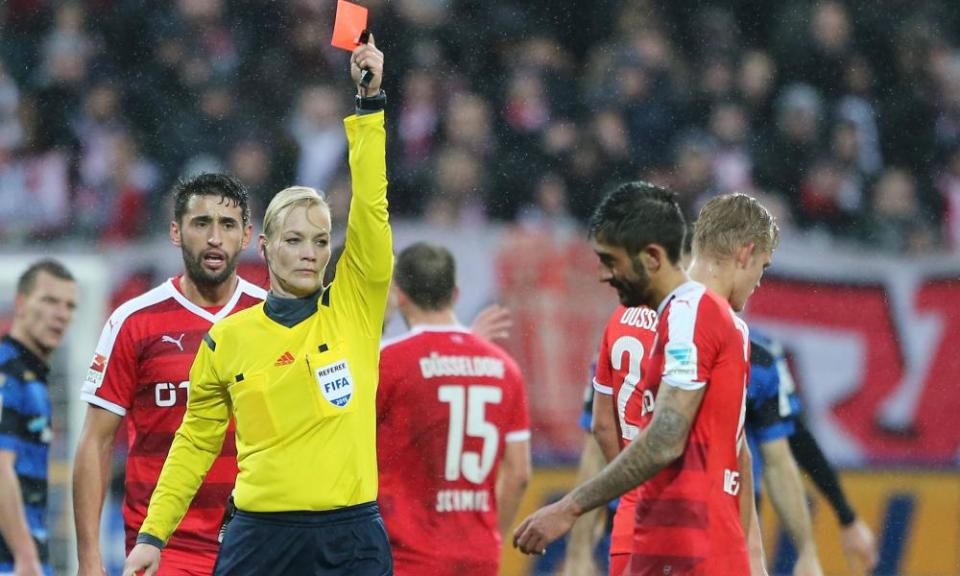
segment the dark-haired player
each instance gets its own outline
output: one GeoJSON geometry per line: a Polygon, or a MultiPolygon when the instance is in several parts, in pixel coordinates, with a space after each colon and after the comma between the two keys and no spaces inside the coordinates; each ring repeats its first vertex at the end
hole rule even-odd
{"type": "MultiPolygon", "coordinates": [[[[75,459],[73,495],[78,545],[79,575],[104,575],[99,541],[101,516],[115,434],[122,420],[126,419],[128,448],[123,510],[127,553],[133,547],[166,455],[185,412],[190,368],[203,337],[215,321],[262,301],[266,292],[237,276],[237,260],[252,238],[247,191],[235,178],[218,174],[204,174],[179,183],[174,190],[174,216],[170,226],[170,241],[183,252],[184,273],[121,305],[113,312],[103,329],[82,390],[82,398],[89,404],[75,459]]],[[[221,518],[237,474],[235,443],[231,434],[184,519],[163,551],[162,575],[211,575],[219,548],[217,539],[221,518]]]]}

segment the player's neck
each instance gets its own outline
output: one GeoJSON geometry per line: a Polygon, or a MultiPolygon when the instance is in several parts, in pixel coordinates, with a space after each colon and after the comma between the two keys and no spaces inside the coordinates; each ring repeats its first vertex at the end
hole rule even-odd
{"type": "Polygon", "coordinates": [[[193,303],[201,307],[212,307],[223,306],[228,302],[234,293],[238,284],[238,278],[236,274],[232,274],[228,279],[221,283],[213,286],[201,286],[197,284],[190,278],[188,274],[183,274],[180,279],[180,288],[185,297],[193,303]]]}
{"type": "Polygon", "coordinates": [[[36,340],[32,338],[28,332],[20,327],[17,323],[13,323],[9,332],[10,337],[11,337],[36,356],[41,359],[44,363],[48,363],[53,351],[44,349],[36,340]]]}
{"type": "Polygon", "coordinates": [[[697,258],[692,262],[689,272],[690,278],[705,285],[710,290],[728,301],[733,292],[734,282],[733,267],[735,263],[730,259],[704,258],[697,258]]]}
{"type": "Polygon", "coordinates": [[[652,307],[655,311],[665,299],[677,288],[689,280],[686,272],[682,269],[676,266],[671,266],[662,270],[657,274],[656,279],[651,286],[651,290],[654,301],[652,307]]]}
{"type": "Polygon", "coordinates": [[[434,311],[415,309],[404,311],[404,317],[407,324],[411,329],[417,326],[423,325],[430,326],[449,326],[459,324],[458,320],[452,309],[434,311]]]}

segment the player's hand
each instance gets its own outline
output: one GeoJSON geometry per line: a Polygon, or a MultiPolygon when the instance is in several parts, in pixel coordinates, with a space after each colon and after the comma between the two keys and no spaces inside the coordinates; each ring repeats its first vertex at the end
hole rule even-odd
{"type": "Polygon", "coordinates": [[[351,56],[351,75],[355,84],[359,86],[362,70],[366,69],[373,73],[373,77],[369,85],[365,88],[366,94],[372,96],[378,94],[381,86],[383,71],[384,57],[382,52],[376,48],[372,32],[369,36],[368,43],[359,45],[353,52],[351,56]]]}
{"type": "Polygon", "coordinates": [[[572,502],[567,496],[556,503],[543,507],[527,518],[514,531],[513,545],[525,554],[545,554],[546,547],[569,531],[579,516],[574,509],[572,502]]]}
{"type": "Polygon", "coordinates": [[[512,316],[510,310],[498,304],[493,304],[483,309],[476,317],[471,328],[471,332],[482,338],[489,340],[506,340],[509,336],[513,323],[512,316]]]}
{"type": "Polygon", "coordinates": [[[816,548],[811,548],[799,554],[793,570],[793,576],[823,576],[823,572],[816,553],[816,548]]]}
{"type": "Polygon", "coordinates": [[[141,543],[136,545],[127,557],[123,567],[122,576],[136,576],[142,573],[146,576],[152,576],[156,575],[159,569],[161,550],[155,546],[148,544],[141,543]]]}
{"type": "Polygon", "coordinates": [[[850,525],[842,529],[841,538],[842,550],[851,569],[860,573],[871,573],[877,564],[878,556],[875,538],[872,531],[863,521],[858,518],[850,525]]]}

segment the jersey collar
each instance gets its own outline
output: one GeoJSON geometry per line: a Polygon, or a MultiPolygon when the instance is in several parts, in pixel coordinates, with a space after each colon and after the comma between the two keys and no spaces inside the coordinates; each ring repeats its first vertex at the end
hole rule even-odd
{"type": "Polygon", "coordinates": [[[226,317],[230,314],[244,292],[248,283],[238,276],[237,279],[237,285],[229,301],[214,314],[189,300],[181,291],[174,282],[175,278],[170,278],[167,282],[173,298],[186,309],[209,322],[213,323],[226,317]]]}
{"type": "Polygon", "coordinates": [[[49,368],[48,364],[35,354],[19,341],[7,333],[3,338],[3,342],[7,343],[14,347],[19,353],[20,358],[24,365],[30,370],[34,372],[41,381],[45,381],[49,372],[49,368]]]}
{"type": "Polygon", "coordinates": [[[671,300],[687,293],[699,290],[702,286],[702,284],[696,281],[688,280],[677,287],[665,298],[662,300],[657,309],[657,314],[658,318],[662,316],[664,310],[671,300]]]}
{"type": "Polygon", "coordinates": [[[316,313],[320,296],[325,293],[322,287],[313,294],[300,298],[282,298],[277,296],[272,292],[268,292],[263,309],[268,318],[288,328],[292,328],[316,313]]]}

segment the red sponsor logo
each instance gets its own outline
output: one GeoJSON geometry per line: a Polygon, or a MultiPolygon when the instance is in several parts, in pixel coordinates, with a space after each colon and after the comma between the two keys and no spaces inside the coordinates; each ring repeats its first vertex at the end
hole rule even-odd
{"type": "Polygon", "coordinates": [[[103,372],[106,365],[107,359],[104,355],[97,353],[93,359],[90,369],[97,372],[103,372]]]}

